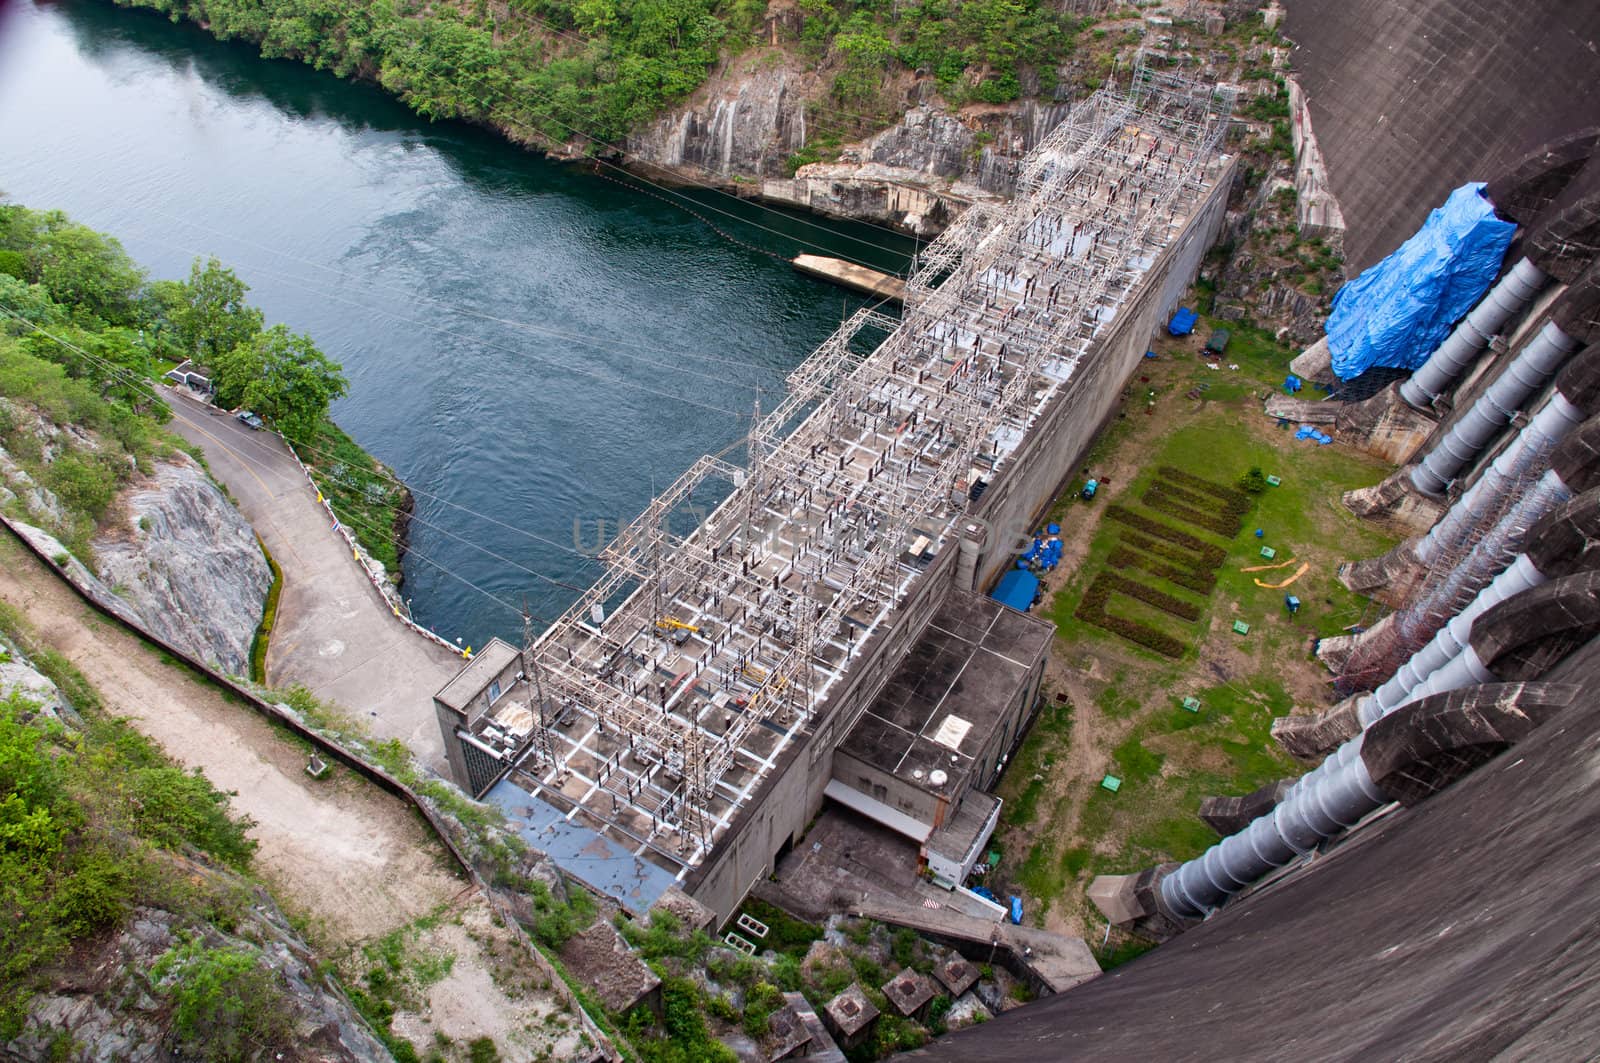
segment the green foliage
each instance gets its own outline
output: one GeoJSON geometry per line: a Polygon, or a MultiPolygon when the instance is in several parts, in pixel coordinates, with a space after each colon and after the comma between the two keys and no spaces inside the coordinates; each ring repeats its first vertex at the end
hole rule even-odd
{"type": "Polygon", "coordinates": [[[392,571],[398,570],[400,561],[397,543],[409,502],[407,492],[364,450],[330,420],[323,419],[300,456],[310,467],[319,491],[329,502],[339,520],[353,530],[370,555],[392,571]]]}
{"type": "Polygon", "coordinates": [[[250,677],[253,683],[266,683],[266,658],[275,621],[283,584],[283,571],[262,542],[262,552],[268,563],[272,576],[272,582],[265,601],[261,621],[253,638],[250,654],[250,677]]]}
{"type": "Polygon", "coordinates": [[[211,359],[218,401],[225,406],[243,406],[252,409],[292,439],[311,439],[326,416],[330,403],[346,393],[349,385],[338,364],[327,358],[307,335],[292,333],[280,323],[223,352],[215,352],[211,359]]]}
{"type": "MultiPolygon", "coordinates": [[[[92,716],[85,732],[73,733],[34,717],[35,707],[19,695],[0,702],[0,909],[8,914],[0,923],[0,983],[9,988],[0,1005],[0,1037],[15,1036],[36,978],[77,940],[118,922],[137,903],[175,903],[155,862],[162,850],[179,851],[191,845],[223,856],[242,867],[254,846],[222,810],[226,800],[198,776],[190,776],[166,762],[155,746],[121,722],[92,716]]],[[[17,617],[0,617],[13,640],[26,641],[17,617]]],[[[87,713],[99,700],[79,695],[78,708],[87,713]]]]}
{"type": "Polygon", "coordinates": [[[250,342],[262,330],[263,318],[260,310],[245,304],[244,297],[249,287],[214,257],[202,264],[198,258],[193,262],[188,282],[178,286],[168,313],[174,341],[185,356],[215,369],[219,356],[250,342]]]}
{"type": "Polygon", "coordinates": [[[711,1037],[703,1017],[703,992],[692,980],[667,974],[662,981],[662,1018],[658,1025],[648,1009],[641,1006],[630,1011],[623,1024],[625,1032],[645,1063],[735,1063],[738,1058],[731,1050],[711,1037]]]}
{"type": "Polygon", "coordinates": [[[1266,475],[1259,466],[1251,466],[1247,472],[1240,478],[1238,486],[1243,491],[1253,494],[1259,494],[1265,491],[1267,487],[1266,475]]]}
{"type": "Polygon", "coordinates": [[[143,277],[116,240],[73,222],[62,211],[34,211],[15,205],[0,205],[0,251],[9,251],[7,273],[43,287],[53,301],[103,325],[133,324],[136,295],[143,277]],[[21,271],[15,272],[20,257],[21,271]]]}
{"type": "Polygon", "coordinates": [[[473,1039],[468,1045],[468,1058],[471,1063],[500,1063],[502,1058],[495,1042],[492,1037],[484,1036],[473,1039]]]}
{"type": "Polygon", "coordinates": [[[265,965],[259,951],[241,947],[211,948],[196,936],[169,949],[150,970],[152,980],[174,1003],[173,1026],[185,1049],[214,1060],[240,1060],[253,1057],[261,1047],[285,1043],[293,1032],[288,1002],[277,975],[265,965]]]}
{"type": "Polygon", "coordinates": [[[795,918],[780,908],[754,897],[748,897],[740,910],[768,926],[768,936],[760,942],[764,948],[803,959],[812,944],[823,937],[822,927],[795,918]]]}

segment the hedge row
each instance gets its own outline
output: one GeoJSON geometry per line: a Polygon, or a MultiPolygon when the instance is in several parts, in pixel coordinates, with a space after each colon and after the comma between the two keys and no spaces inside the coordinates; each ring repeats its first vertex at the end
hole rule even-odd
{"type": "Polygon", "coordinates": [[[1200,557],[1206,567],[1220,568],[1226,559],[1226,551],[1220,547],[1156,520],[1133,512],[1119,505],[1113,504],[1107,508],[1107,517],[1159,539],[1190,551],[1200,557]]]}
{"type": "Polygon", "coordinates": [[[1180,658],[1185,648],[1177,639],[1138,622],[1109,614],[1105,608],[1112,594],[1120,590],[1119,583],[1128,582],[1112,573],[1102,571],[1088,588],[1074,615],[1079,619],[1125,638],[1170,658],[1180,658]]]}
{"type": "Polygon", "coordinates": [[[1238,488],[1213,482],[1171,466],[1160,466],[1157,474],[1163,479],[1173,483],[1180,484],[1213,496],[1227,504],[1240,507],[1240,513],[1247,511],[1252,503],[1248,495],[1238,488]]]}
{"type": "Polygon", "coordinates": [[[1199,606],[1132,579],[1104,572],[1101,576],[1108,576],[1114,592],[1142,601],[1151,606],[1180,619],[1192,622],[1200,620],[1201,610],[1199,606]]]}
{"type": "Polygon", "coordinates": [[[1226,551],[1207,543],[1204,551],[1198,553],[1175,544],[1154,539],[1135,531],[1124,531],[1120,540],[1125,544],[1150,555],[1163,558],[1198,574],[1213,577],[1226,559],[1226,551]]]}
{"type": "Polygon", "coordinates": [[[1229,518],[1222,514],[1200,510],[1185,504],[1158,484],[1154,484],[1143,493],[1141,500],[1153,510],[1213,533],[1223,538],[1231,539],[1237,536],[1241,527],[1239,520],[1229,518]]]}
{"type": "Polygon", "coordinates": [[[1108,557],[1108,564],[1115,569],[1140,569],[1202,595],[1208,595],[1215,589],[1216,579],[1213,573],[1178,567],[1143,555],[1138,551],[1122,545],[1115,546],[1108,557]]]}
{"type": "Polygon", "coordinates": [[[1158,479],[1149,488],[1168,495],[1185,504],[1207,512],[1212,512],[1241,521],[1251,508],[1247,496],[1241,495],[1227,499],[1218,498],[1158,479]]]}

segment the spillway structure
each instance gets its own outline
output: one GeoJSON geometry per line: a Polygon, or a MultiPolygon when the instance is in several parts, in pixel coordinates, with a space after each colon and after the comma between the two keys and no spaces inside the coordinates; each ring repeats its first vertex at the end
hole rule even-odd
{"type": "MultiPolygon", "coordinates": [[[[784,401],[753,416],[742,467],[721,456],[702,457],[602,550],[606,572],[539,636],[490,647],[434,699],[454,771],[473,793],[560,814],[549,836],[579,827],[605,842],[592,848],[639,880],[666,880],[725,919],[821,806],[834,756],[950,594],[978,593],[1010,563],[1009,540],[1029,529],[1112,410],[1156,325],[1188,283],[1220,225],[1233,161],[1218,148],[1232,109],[1231,92],[1140,65],[1127,91],[1101,90],[1079,104],[1024,162],[1016,200],[1004,207],[974,207],[919,256],[899,320],[871,308],[856,312],[789,375],[784,401]]],[[[883,787],[930,830],[957,819],[963,799],[994,777],[1019,726],[979,750],[955,716],[907,743],[931,750],[928,766],[886,765],[883,787]]],[[[579,845],[565,869],[632,908],[647,907],[654,890],[635,888],[588,864],[579,845]]],[[[893,797],[873,800],[892,818],[893,797]]]]}

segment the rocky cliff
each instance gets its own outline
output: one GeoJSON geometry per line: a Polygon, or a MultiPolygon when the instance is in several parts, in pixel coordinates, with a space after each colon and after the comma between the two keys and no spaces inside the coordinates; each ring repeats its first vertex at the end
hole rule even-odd
{"type": "Polygon", "coordinates": [[[0,399],[9,430],[0,440],[0,508],[39,550],[62,565],[76,584],[105,606],[189,653],[235,675],[248,673],[249,651],[271,582],[271,572],[249,525],[195,461],[176,449],[138,469],[84,429],[55,423],[49,416],[23,403],[0,399]],[[83,497],[93,490],[110,499],[91,517],[83,497]],[[114,479],[104,471],[119,462],[114,479]],[[57,463],[71,464],[71,476],[57,463]]]}
{"type": "Polygon", "coordinates": [[[146,620],[148,627],[164,639],[236,675],[248,675],[250,646],[273,578],[252,528],[193,460],[182,454],[155,464],[151,475],[128,487],[119,498],[120,517],[92,541],[97,575],[146,620]]]}
{"type": "Polygon", "coordinates": [[[980,105],[952,111],[939,104],[936,81],[902,74],[891,87],[904,102],[900,121],[873,135],[857,138],[858,124],[818,102],[826,82],[799,57],[779,48],[750,51],[728,62],[686,101],[636,132],[625,144],[630,163],[653,180],[666,174],[693,181],[714,180],[750,194],[831,215],[887,223],[921,235],[937,233],[970,201],[1009,197],[1014,185],[1017,161],[1066,115],[1068,104],[1027,99],[1008,105],[980,105]],[[852,142],[826,154],[837,157],[823,163],[814,145],[852,142]]]}

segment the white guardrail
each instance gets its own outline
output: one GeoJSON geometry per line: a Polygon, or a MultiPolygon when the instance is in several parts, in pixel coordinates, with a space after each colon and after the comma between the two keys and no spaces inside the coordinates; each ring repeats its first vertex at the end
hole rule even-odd
{"type": "Polygon", "coordinates": [[[314,478],[309,467],[302,461],[291,442],[280,433],[274,430],[301,470],[318,501],[330,517],[332,530],[338,533],[350,548],[352,556],[398,620],[416,633],[470,660],[470,647],[464,650],[431,630],[416,623],[410,616],[399,593],[383,574],[385,570],[381,563],[374,561],[349,529],[338,517],[314,478]]]}

